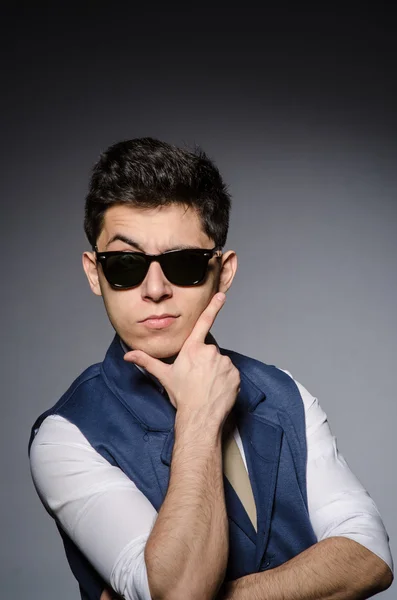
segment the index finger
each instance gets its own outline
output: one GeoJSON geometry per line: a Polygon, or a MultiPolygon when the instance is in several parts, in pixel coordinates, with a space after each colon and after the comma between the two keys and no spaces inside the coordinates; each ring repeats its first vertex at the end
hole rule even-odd
{"type": "Polygon", "coordinates": [[[223,292],[216,293],[206,308],[201,314],[188,338],[188,339],[205,343],[205,339],[209,331],[212,326],[219,311],[225,302],[226,296],[223,292]]]}

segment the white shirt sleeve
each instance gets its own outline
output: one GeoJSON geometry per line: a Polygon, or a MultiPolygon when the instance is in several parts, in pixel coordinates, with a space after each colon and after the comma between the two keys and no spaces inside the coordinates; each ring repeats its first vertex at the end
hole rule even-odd
{"type": "Polygon", "coordinates": [[[151,503],[121,469],[112,465],[95,450],[77,427],[59,415],[50,415],[43,421],[32,443],[30,455],[30,465],[33,481],[38,494],[47,510],[58,520],[62,527],[108,584],[127,600],[151,600],[144,557],[144,548],[157,516],[157,512],[151,503]]]}
{"type": "MultiPolygon", "coordinates": [[[[315,533],[319,541],[329,537],[338,536],[347,537],[361,544],[385,561],[393,572],[394,566],[389,544],[389,537],[375,503],[359,480],[352,472],[342,454],[338,451],[336,438],[332,433],[326,414],[319,404],[318,399],[312,396],[303,385],[294,380],[300,392],[305,409],[307,449],[307,490],[309,515],[315,533]]],[[[291,373],[284,371],[291,377],[291,373]]]]}

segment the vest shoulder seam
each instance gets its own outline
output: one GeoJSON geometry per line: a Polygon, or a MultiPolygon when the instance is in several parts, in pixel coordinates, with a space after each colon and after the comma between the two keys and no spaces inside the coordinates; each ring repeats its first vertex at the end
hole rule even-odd
{"type": "Polygon", "coordinates": [[[64,395],[65,397],[62,401],[62,396],[59,401],[59,404],[53,414],[57,414],[57,411],[60,409],[70,400],[83,384],[93,379],[100,377],[101,375],[100,367],[101,363],[95,363],[82,372],[71,385],[68,391],[66,391],[64,395]]]}

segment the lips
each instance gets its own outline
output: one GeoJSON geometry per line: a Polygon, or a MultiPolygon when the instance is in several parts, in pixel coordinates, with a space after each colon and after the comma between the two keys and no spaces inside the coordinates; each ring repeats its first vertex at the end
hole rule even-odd
{"type": "Polygon", "coordinates": [[[156,315],[153,319],[149,317],[140,323],[145,327],[152,330],[163,330],[167,328],[177,321],[177,317],[170,315],[164,316],[160,316],[156,315]]]}
{"type": "Polygon", "coordinates": [[[143,322],[150,319],[150,320],[161,319],[165,318],[170,317],[176,318],[176,316],[169,313],[163,313],[165,314],[157,315],[151,315],[147,317],[143,320],[140,322],[143,322]]]}

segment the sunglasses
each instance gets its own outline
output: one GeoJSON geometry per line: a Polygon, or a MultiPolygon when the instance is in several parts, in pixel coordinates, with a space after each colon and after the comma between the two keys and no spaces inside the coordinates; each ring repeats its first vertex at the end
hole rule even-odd
{"type": "Polygon", "coordinates": [[[117,251],[99,252],[95,245],[96,260],[102,265],[104,275],[111,286],[118,289],[127,289],[141,284],[145,278],[153,260],[159,263],[165,276],[170,283],[180,286],[192,286],[201,284],[206,277],[209,261],[215,254],[218,259],[222,257],[221,246],[210,249],[199,248],[170,251],[155,255],[146,254],[141,252],[123,251],[117,251]]]}

